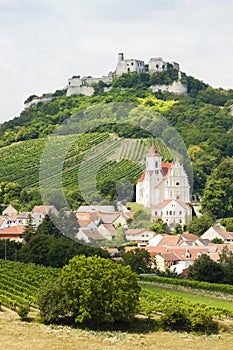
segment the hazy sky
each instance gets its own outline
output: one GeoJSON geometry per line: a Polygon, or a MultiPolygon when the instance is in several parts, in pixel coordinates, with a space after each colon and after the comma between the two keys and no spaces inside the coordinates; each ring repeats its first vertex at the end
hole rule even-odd
{"type": "Polygon", "coordinates": [[[232,71],[233,51],[232,39],[233,29],[233,0],[91,0],[0,0],[0,122],[7,120],[19,115],[23,108],[23,102],[29,95],[55,91],[66,86],[68,78],[76,74],[98,76],[107,74],[110,70],[114,70],[117,62],[117,52],[124,52],[126,58],[138,58],[147,61],[152,57],[162,56],[166,61],[175,61],[180,63],[181,70],[202,80],[215,87],[233,88],[233,75],[232,71]]]}

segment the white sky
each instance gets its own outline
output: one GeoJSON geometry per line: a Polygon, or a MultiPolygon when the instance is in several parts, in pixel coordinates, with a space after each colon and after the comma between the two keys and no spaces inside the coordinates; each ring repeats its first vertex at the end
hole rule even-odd
{"type": "Polygon", "coordinates": [[[47,92],[51,92],[65,87],[69,77],[79,74],[97,76],[105,75],[116,67],[118,52],[125,52],[125,58],[138,58],[147,62],[149,58],[161,56],[167,61],[175,61],[180,63],[181,70],[215,87],[233,88],[233,75],[232,71],[233,49],[232,41],[233,27],[233,0],[89,0],[0,0],[0,123],[19,115],[23,108],[23,101],[32,94],[40,95],[47,92]]]}

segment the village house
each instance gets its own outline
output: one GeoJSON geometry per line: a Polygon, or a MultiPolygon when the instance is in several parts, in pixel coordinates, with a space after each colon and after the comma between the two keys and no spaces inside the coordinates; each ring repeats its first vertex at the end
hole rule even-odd
{"type": "MultiPolygon", "coordinates": [[[[181,237],[176,236],[170,236],[172,238],[170,241],[168,238],[169,235],[160,235],[158,242],[157,246],[151,246],[141,247],[149,252],[152,261],[152,265],[162,271],[169,269],[178,273],[182,273],[189,266],[198,258],[203,254],[207,254],[212,260],[217,261],[219,260],[219,255],[223,248],[216,244],[217,245],[195,246],[185,247],[178,245],[183,241],[181,237]],[[172,246],[167,245],[172,243],[172,246]],[[175,237],[176,240],[172,239],[175,237]]],[[[125,251],[128,251],[136,249],[135,247],[125,247],[125,251]]]]}
{"type": "Polygon", "coordinates": [[[209,228],[204,234],[202,234],[201,238],[204,239],[212,240],[216,238],[222,239],[225,243],[229,243],[233,242],[233,232],[227,232],[225,228],[218,223],[209,228]]]}
{"type": "Polygon", "coordinates": [[[99,217],[98,213],[78,212],[75,213],[80,228],[91,229],[97,228],[97,225],[99,221],[99,217]]]}
{"type": "Polygon", "coordinates": [[[109,240],[113,240],[116,236],[117,231],[116,231],[115,227],[111,224],[106,224],[102,223],[102,224],[98,226],[98,231],[101,232],[99,233],[105,237],[105,239],[109,240]]]}
{"type": "Polygon", "coordinates": [[[25,228],[23,225],[19,225],[17,226],[13,226],[5,228],[1,230],[0,231],[0,239],[7,239],[18,242],[23,242],[23,233],[25,228]]]}
{"type": "Polygon", "coordinates": [[[31,215],[31,218],[34,225],[34,219],[30,212],[24,212],[22,213],[17,215],[16,224],[17,225],[24,225],[24,226],[28,223],[29,215],[31,215]]]}
{"type": "Polygon", "coordinates": [[[115,209],[113,205],[93,205],[85,206],[83,205],[78,208],[77,213],[81,213],[82,212],[87,213],[87,212],[91,213],[95,212],[99,213],[98,212],[106,213],[109,212],[115,212],[115,209]]]}
{"type": "Polygon", "coordinates": [[[42,221],[46,214],[47,216],[49,213],[56,216],[59,214],[57,210],[53,205],[51,206],[46,206],[40,205],[42,206],[36,206],[33,208],[31,213],[34,220],[35,225],[37,228],[42,221]]]}
{"type": "Polygon", "coordinates": [[[94,241],[98,242],[103,241],[106,239],[96,228],[90,229],[82,229],[84,228],[80,229],[79,230],[75,237],[80,241],[82,241],[85,243],[90,243],[94,241]]]}
{"type": "Polygon", "coordinates": [[[10,216],[14,214],[16,215],[18,213],[16,209],[11,205],[9,205],[4,211],[3,209],[2,215],[6,216],[10,216]]]}
{"type": "Polygon", "coordinates": [[[128,229],[125,233],[126,240],[130,242],[131,243],[137,243],[139,247],[146,247],[149,241],[155,234],[155,232],[150,230],[144,229],[128,229]]]}

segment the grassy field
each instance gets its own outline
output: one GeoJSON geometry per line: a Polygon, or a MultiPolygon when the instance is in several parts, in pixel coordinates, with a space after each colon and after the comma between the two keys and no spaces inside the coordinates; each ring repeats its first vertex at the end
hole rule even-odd
{"type": "Polygon", "coordinates": [[[78,329],[74,329],[69,327],[53,326],[47,326],[37,322],[37,313],[30,314],[33,318],[33,322],[22,322],[16,313],[8,308],[2,307],[0,314],[0,329],[1,349],[8,350],[89,350],[133,350],[137,349],[154,350],[180,350],[185,348],[185,350],[195,350],[199,349],[210,350],[228,350],[233,341],[233,333],[229,332],[231,325],[224,323],[224,327],[222,327],[219,334],[210,336],[171,332],[153,331],[131,331],[127,332],[117,331],[94,331],[78,329]],[[223,329],[228,329],[228,331],[223,332],[223,329]]]}
{"type": "Polygon", "coordinates": [[[233,334],[228,333],[224,333],[220,335],[204,336],[197,336],[192,334],[159,332],[154,332],[145,334],[114,332],[96,332],[76,329],[72,329],[67,327],[53,327],[35,323],[30,323],[22,322],[16,319],[5,318],[0,317],[0,329],[1,349],[8,350],[75,350],[127,350],[140,349],[153,350],[157,349],[164,350],[180,350],[184,348],[187,350],[195,350],[199,349],[212,350],[228,350],[233,341],[233,334]]]}

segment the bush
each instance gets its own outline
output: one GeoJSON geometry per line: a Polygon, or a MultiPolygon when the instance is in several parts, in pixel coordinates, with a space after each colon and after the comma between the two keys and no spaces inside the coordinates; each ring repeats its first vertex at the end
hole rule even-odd
{"type": "Polygon", "coordinates": [[[193,311],[190,316],[191,326],[192,331],[205,333],[209,334],[218,332],[218,323],[214,321],[212,316],[211,313],[204,309],[205,310],[198,308],[193,311]]]}
{"type": "Polygon", "coordinates": [[[58,279],[58,281],[48,283],[39,291],[38,296],[38,304],[40,311],[40,317],[42,322],[46,324],[55,323],[59,323],[64,315],[68,314],[69,308],[67,299],[61,285],[61,283],[58,279]]]}
{"type": "Polygon", "coordinates": [[[21,320],[22,321],[23,321],[27,320],[29,311],[30,311],[30,306],[27,304],[23,305],[22,305],[18,308],[17,312],[21,320]]]}
{"type": "Polygon", "coordinates": [[[161,318],[161,325],[164,330],[175,331],[190,331],[190,320],[186,311],[181,309],[170,307],[161,318]]]}
{"type": "Polygon", "coordinates": [[[165,314],[161,318],[161,325],[164,330],[175,331],[187,331],[187,332],[191,331],[210,334],[218,332],[218,323],[214,321],[212,315],[208,310],[199,308],[193,310],[189,316],[188,309],[182,309],[175,307],[171,307],[165,311],[165,314]]]}

